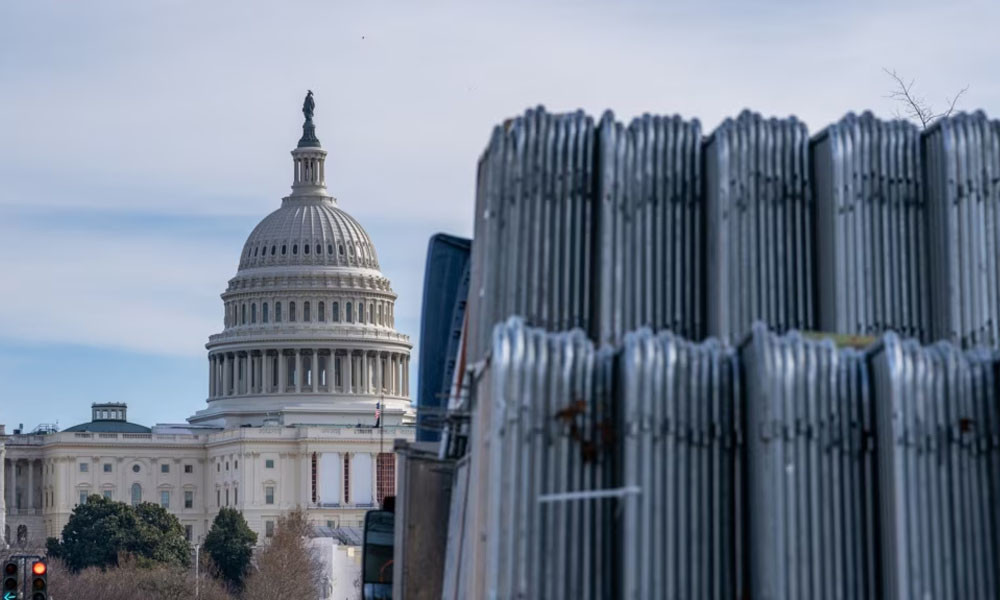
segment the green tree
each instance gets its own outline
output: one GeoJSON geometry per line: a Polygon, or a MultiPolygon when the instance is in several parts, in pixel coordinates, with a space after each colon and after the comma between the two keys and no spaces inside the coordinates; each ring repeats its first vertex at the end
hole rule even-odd
{"type": "Polygon", "coordinates": [[[74,573],[91,566],[103,568],[118,565],[120,557],[130,556],[139,564],[187,566],[190,560],[190,548],[184,538],[184,531],[177,519],[161,507],[146,503],[134,508],[122,502],[117,502],[92,494],[86,503],[76,506],[63,530],[61,541],[50,538],[47,545],[50,555],[63,560],[74,573]]]}
{"type": "Polygon", "coordinates": [[[204,549],[211,558],[220,577],[235,590],[242,590],[243,582],[249,568],[254,546],[257,541],[257,534],[250,529],[241,512],[232,508],[222,508],[214,519],[213,524],[204,541],[204,549]]]}

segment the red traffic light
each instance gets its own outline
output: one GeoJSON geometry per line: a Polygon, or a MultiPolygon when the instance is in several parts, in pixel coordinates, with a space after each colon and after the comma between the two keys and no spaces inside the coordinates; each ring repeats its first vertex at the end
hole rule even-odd
{"type": "Polygon", "coordinates": [[[18,570],[17,563],[13,562],[8,562],[5,566],[5,575],[16,575],[18,570]]]}
{"type": "Polygon", "coordinates": [[[41,576],[46,574],[47,570],[47,565],[43,562],[35,562],[32,567],[32,573],[37,576],[41,576]]]}

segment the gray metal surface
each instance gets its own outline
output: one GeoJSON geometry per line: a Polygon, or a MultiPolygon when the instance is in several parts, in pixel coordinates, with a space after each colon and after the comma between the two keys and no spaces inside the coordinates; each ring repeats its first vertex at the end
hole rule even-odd
{"type": "Polygon", "coordinates": [[[948,343],[925,346],[889,333],[870,354],[875,392],[875,416],[878,440],[879,504],[882,590],[885,598],[1000,598],[1000,562],[998,528],[1000,510],[998,450],[1000,446],[1000,391],[997,387],[998,354],[982,349],[965,352],[948,343]]]}
{"type": "Polygon", "coordinates": [[[930,337],[927,228],[918,127],[906,121],[881,121],[867,111],[859,117],[851,113],[816,136],[811,143],[812,170],[816,202],[816,275],[818,282],[818,326],[820,330],[847,334],[876,335],[888,330],[927,341],[930,337]]]}
{"type": "Polygon", "coordinates": [[[779,337],[757,322],[750,337],[741,348],[740,357],[745,375],[747,498],[750,597],[776,599],[817,598],[878,598],[875,582],[875,505],[870,383],[861,352],[850,348],[838,350],[830,340],[810,341],[793,332],[779,337]]]}
{"type": "MultiPolygon", "coordinates": [[[[492,388],[476,401],[483,410],[491,410],[490,477],[485,569],[486,598],[604,598],[610,590],[609,527],[602,504],[615,502],[614,498],[586,498],[586,492],[608,489],[611,464],[599,435],[603,426],[610,423],[606,393],[608,385],[597,385],[610,371],[597,367],[598,354],[581,330],[552,334],[526,326],[518,318],[496,326],[490,361],[492,388]],[[557,496],[551,501],[541,501],[547,496],[557,496]],[[582,499],[571,496],[583,492],[582,499]]],[[[611,364],[610,356],[602,361],[611,364]]]]}
{"type": "Polygon", "coordinates": [[[405,442],[397,439],[394,445],[398,464],[397,477],[398,487],[395,505],[396,525],[394,529],[393,584],[393,597],[400,600],[440,598],[442,594],[448,533],[455,466],[455,461],[439,460],[435,446],[429,442],[405,442]]]}
{"type": "Polygon", "coordinates": [[[702,199],[701,130],[698,120],[687,121],[677,116],[654,116],[646,114],[625,126],[609,111],[601,118],[597,148],[599,209],[595,210],[597,232],[592,252],[595,257],[594,305],[596,317],[591,336],[600,343],[619,344],[625,332],[645,326],[670,330],[685,337],[700,339],[704,334],[704,203],[702,199]]]}
{"type": "Polygon", "coordinates": [[[1000,189],[1000,121],[991,121],[981,112],[939,118],[922,136],[930,233],[931,298],[933,335],[934,339],[948,339],[966,346],[1000,344],[1000,189]]]}
{"type": "Polygon", "coordinates": [[[704,219],[701,192],[701,135],[699,122],[644,114],[626,127],[606,112],[597,128],[584,113],[551,114],[539,107],[496,128],[480,162],[471,275],[469,360],[473,362],[486,355],[492,325],[518,314],[530,325],[558,331],[580,327],[600,343],[619,343],[624,333],[641,326],[671,329],[681,335],[698,338],[704,334],[704,219]]]}
{"type": "Polygon", "coordinates": [[[655,598],[691,598],[714,599],[734,598],[742,587],[737,570],[737,469],[738,465],[737,364],[733,350],[715,340],[695,344],[668,333],[654,334],[645,329],[626,336],[620,358],[620,385],[614,398],[622,413],[622,486],[639,488],[640,494],[626,496],[619,542],[622,548],[621,591],[613,597],[634,599],[655,598]]]}
{"type": "Polygon", "coordinates": [[[1000,345],[1000,124],[979,113],[942,118],[921,134],[908,124],[849,114],[810,141],[803,123],[744,112],[701,141],[698,122],[647,115],[625,126],[607,112],[597,125],[583,113],[552,115],[538,107],[496,128],[479,165],[467,325],[468,419],[467,483],[464,504],[453,507],[445,585],[449,597],[538,598],[1000,598],[1000,363],[995,350],[965,348],[1000,345]],[[793,333],[820,328],[831,333],[884,337],[866,353],[793,333]],[[898,336],[949,342],[923,347],[898,336]],[[725,345],[744,340],[738,352],[725,345]]]}
{"type": "Polygon", "coordinates": [[[707,334],[729,341],[739,340],[748,333],[753,322],[760,319],[779,331],[791,329],[813,329],[815,324],[815,276],[813,262],[814,207],[809,177],[808,134],[805,125],[793,117],[785,119],[766,118],[745,110],[735,119],[726,119],[705,142],[707,273],[707,334]]]}

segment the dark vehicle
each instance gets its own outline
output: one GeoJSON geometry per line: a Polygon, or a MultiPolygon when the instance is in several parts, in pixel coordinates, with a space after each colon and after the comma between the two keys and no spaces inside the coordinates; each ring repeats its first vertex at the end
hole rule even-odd
{"type": "Polygon", "coordinates": [[[362,600],[387,600],[392,598],[394,535],[394,513],[389,511],[370,511],[365,515],[362,561],[362,600]]]}

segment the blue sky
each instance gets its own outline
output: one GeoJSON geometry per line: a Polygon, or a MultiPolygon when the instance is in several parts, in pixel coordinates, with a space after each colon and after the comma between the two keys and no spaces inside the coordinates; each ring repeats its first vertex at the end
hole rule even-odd
{"type": "Polygon", "coordinates": [[[223,325],[219,295],[236,268],[241,245],[255,223],[278,205],[290,186],[290,151],[300,132],[302,94],[308,87],[316,92],[318,134],[328,152],[328,184],[342,207],[361,221],[376,243],[383,269],[399,294],[396,324],[417,343],[423,266],[427,238],[439,230],[467,236],[471,231],[476,162],[495,123],[540,103],[553,110],[615,111],[624,120],[648,111],[700,118],[706,131],[746,107],[772,115],[797,114],[815,132],[852,109],[892,115],[884,66],[917,79],[917,87],[935,104],[970,83],[961,105],[1000,116],[1000,46],[997,42],[998,3],[844,2],[818,7],[802,2],[498,2],[494,3],[380,2],[120,1],[56,2],[33,0],[0,4],[0,423],[34,425],[58,421],[62,428],[87,419],[91,401],[128,401],[132,420],[146,424],[181,421],[204,405],[207,371],[203,343],[223,325]]]}

